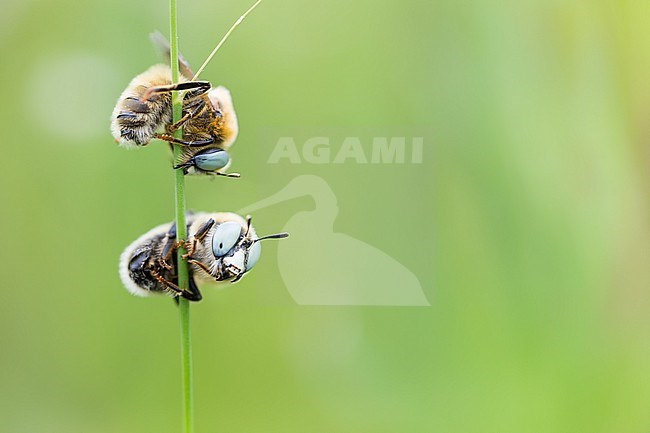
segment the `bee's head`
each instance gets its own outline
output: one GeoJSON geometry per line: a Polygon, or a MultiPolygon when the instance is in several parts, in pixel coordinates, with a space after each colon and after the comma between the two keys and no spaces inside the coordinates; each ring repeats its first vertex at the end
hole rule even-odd
{"type": "Polygon", "coordinates": [[[258,237],[251,225],[251,218],[249,215],[246,220],[246,226],[242,226],[239,222],[231,221],[224,222],[218,225],[212,234],[212,252],[216,260],[215,265],[218,280],[223,280],[233,278],[232,282],[236,282],[257,263],[261,254],[261,248],[260,241],[266,239],[276,239],[288,237],[288,233],[281,233],[258,237]]]}

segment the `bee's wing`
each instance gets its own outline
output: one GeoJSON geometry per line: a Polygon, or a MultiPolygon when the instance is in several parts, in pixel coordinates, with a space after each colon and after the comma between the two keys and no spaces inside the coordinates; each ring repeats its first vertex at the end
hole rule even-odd
{"type": "MultiPolygon", "coordinates": [[[[166,39],[158,30],[150,34],[150,39],[156,50],[161,57],[170,65],[170,45],[166,39]]],[[[191,69],[188,62],[184,59],[180,52],[178,56],[179,67],[180,73],[188,79],[190,80],[194,77],[194,73],[191,69]]]]}

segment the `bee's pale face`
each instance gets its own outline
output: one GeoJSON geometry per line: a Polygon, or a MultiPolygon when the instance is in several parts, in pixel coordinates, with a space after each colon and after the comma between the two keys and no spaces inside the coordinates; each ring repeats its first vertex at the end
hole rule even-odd
{"type": "Polygon", "coordinates": [[[246,234],[241,224],[232,221],[228,221],[217,226],[212,235],[211,245],[215,261],[214,265],[217,278],[222,280],[232,278],[238,279],[244,273],[250,270],[257,262],[261,254],[261,247],[259,242],[253,242],[255,233],[251,227],[246,234]]]}

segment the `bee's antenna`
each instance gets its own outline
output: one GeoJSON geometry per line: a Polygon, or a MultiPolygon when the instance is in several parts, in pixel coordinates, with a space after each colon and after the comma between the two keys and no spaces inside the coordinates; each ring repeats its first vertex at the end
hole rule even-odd
{"type": "Polygon", "coordinates": [[[253,240],[253,243],[263,240],[268,239],[277,239],[286,238],[290,235],[288,233],[284,232],[283,233],[273,234],[264,236],[253,240]]]}
{"type": "Polygon", "coordinates": [[[217,52],[235,29],[246,17],[253,9],[255,9],[262,0],[257,0],[255,4],[254,4],[235,22],[210,54],[208,57],[194,75],[191,81],[195,81],[208,64],[212,59],[217,52]]]}
{"type": "Polygon", "coordinates": [[[249,215],[246,216],[247,228],[244,236],[245,238],[248,234],[250,230],[251,226],[252,217],[249,215]]]}
{"type": "Polygon", "coordinates": [[[228,177],[235,178],[239,178],[241,175],[238,173],[227,173],[215,172],[216,175],[228,177]]]}

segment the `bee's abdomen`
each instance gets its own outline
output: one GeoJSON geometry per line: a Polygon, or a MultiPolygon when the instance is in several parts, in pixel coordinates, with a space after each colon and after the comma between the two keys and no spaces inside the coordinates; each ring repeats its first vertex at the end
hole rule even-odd
{"type": "Polygon", "coordinates": [[[129,280],[136,285],[139,290],[128,289],[134,294],[144,296],[152,292],[157,293],[165,293],[169,292],[169,288],[158,279],[174,280],[175,278],[170,271],[160,266],[157,260],[160,248],[160,242],[156,240],[142,245],[135,249],[128,260],[127,269],[129,280]]]}
{"type": "Polygon", "coordinates": [[[163,86],[171,83],[171,73],[168,67],[164,65],[154,65],[143,73],[135,77],[121,95],[112,113],[111,130],[113,136],[119,144],[126,147],[143,146],[150,142],[155,132],[162,131],[171,123],[171,97],[169,93],[161,93],[152,95],[146,100],[141,100],[150,87],[163,86]]]}
{"type": "Polygon", "coordinates": [[[171,112],[170,99],[168,95],[157,95],[143,102],[134,96],[129,96],[120,101],[115,111],[112,127],[114,137],[118,140],[120,144],[127,146],[132,145],[142,146],[148,144],[157,130],[161,130],[171,122],[171,112]]]}
{"type": "Polygon", "coordinates": [[[145,290],[152,291],[156,291],[156,282],[152,277],[148,265],[149,261],[151,258],[151,249],[149,244],[144,247],[136,250],[128,265],[129,276],[135,284],[145,290]]]}

